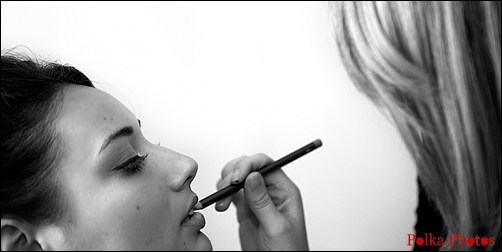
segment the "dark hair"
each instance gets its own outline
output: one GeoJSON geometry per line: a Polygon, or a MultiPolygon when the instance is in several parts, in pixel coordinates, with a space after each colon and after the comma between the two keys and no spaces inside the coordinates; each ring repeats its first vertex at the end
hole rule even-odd
{"type": "Polygon", "coordinates": [[[64,194],[59,187],[55,166],[60,162],[62,141],[54,125],[54,121],[62,105],[63,92],[65,87],[72,84],[94,87],[92,83],[82,72],[71,66],[50,62],[46,62],[23,54],[8,52],[2,52],[1,61],[1,208],[1,216],[23,220],[36,225],[55,223],[62,217],[65,206],[64,194]]]}

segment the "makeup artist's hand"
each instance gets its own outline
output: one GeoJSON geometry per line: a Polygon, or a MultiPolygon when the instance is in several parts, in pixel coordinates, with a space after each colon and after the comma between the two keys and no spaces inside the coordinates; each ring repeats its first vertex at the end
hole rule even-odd
{"type": "Polygon", "coordinates": [[[244,189],[216,203],[216,211],[226,211],[232,201],[236,205],[237,211],[241,244],[243,250],[308,250],[308,246],[302,201],[300,191],[280,168],[263,178],[261,174],[254,171],[274,161],[263,153],[252,156],[244,156],[231,161],[222,169],[222,176],[217,185],[218,190],[232,183],[245,180],[244,189]]]}

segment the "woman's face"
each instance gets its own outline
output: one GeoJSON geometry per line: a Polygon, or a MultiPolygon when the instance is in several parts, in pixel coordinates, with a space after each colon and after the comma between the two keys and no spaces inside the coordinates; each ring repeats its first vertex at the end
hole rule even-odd
{"type": "Polygon", "coordinates": [[[191,189],[190,185],[197,172],[197,163],[191,158],[151,143],[144,138],[137,118],[125,107],[110,95],[93,88],[71,85],[64,93],[63,107],[55,122],[63,140],[63,156],[59,169],[59,179],[69,202],[68,216],[63,224],[64,232],[64,249],[105,250],[211,250],[210,240],[200,231],[205,225],[204,217],[198,212],[186,219],[198,199],[191,189]]]}

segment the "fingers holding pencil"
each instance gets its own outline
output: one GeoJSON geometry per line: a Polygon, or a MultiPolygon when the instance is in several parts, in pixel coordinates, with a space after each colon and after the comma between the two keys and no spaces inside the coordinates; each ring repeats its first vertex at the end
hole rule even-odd
{"type": "MultiPolygon", "coordinates": [[[[226,166],[218,183],[218,191],[215,196],[217,200],[216,211],[226,211],[231,203],[235,205],[237,212],[237,219],[239,223],[239,234],[243,250],[291,250],[295,249],[308,250],[308,246],[301,194],[298,188],[280,167],[284,164],[299,157],[301,153],[308,153],[310,149],[303,150],[291,156],[287,156],[274,162],[267,155],[259,154],[249,157],[242,157],[232,161],[226,166]],[[237,175],[244,177],[244,181],[236,185],[231,183],[234,179],[233,175],[236,170],[240,171],[237,175]],[[232,194],[223,199],[227,193],[223,193],[228,187],[237,186],[243,186],[243,190],[230,190],[232,194]]],[[[206,201],[205,206],[212,201],[204,199],[200,202],[206,201]]],[[[241,180],[240,176],[236,179],[241,180]]]]}
{"type": "Polygon", "coordinates": [[[202,209],[216,202],[216,211],[226,211],[232,201],[236,207],[239,226],[239,234],[243,250],[308,250],[308,244],[301,195],[299,189],[286,175],[280,168],[322,146],[322,142],[318,139],[275,161],[263,154],[258,154],[250,157],[244,156],[230,161],[224,168],[217,185],[218,191],[206,197],[197,203],[196,210],[202,209]]]}
{"type": "MultiPolygon", "coordinates": [[[[261,168],[273,162],[271,158],[264,154],[260,153],[252,156],[242,156],[231,161],[223,168],[222,173],[222,179],[221,177],[217,184],[217,189],[219,190],[231,184],[237,184],[242,182],[246,180],[247,176],[253,171],[259,170],[261,168]]],[[[233,194],[217,202],[215,207],[217,211],[223,211],[227,210],[232,201],[235,194],[233,194]]],[[[238,192],[238,193],[242,194],[242,191],[238,192]]]]}
{"type": "Polygon", "coordinates": [[[218,187],[229,183],[225,182],[225,180],[233,182],[227,186],[208,196],[200,201],[201,204],[196,204],[196,210],[203,209],[208,206],[219,201],[221,201],[216,208],[216,210],[221,209],[226,210],[231,201],[231,197],[242,188],[244,187],[244,181],[240,182],[240,176],[247,176],[248,172],[254,169],[264,176],[266,176],[295,160],[316,149],[322,145],[321,139],[318,139],[310,143],[274,162],[269,163],[270,161],[268,156],[262,154],[258,154],[249,158],[245,156],[232,161],[225,167],[222,173],[222,181],[218,183],[218,187]],[[235,166],[239,164],[242,167],[248,167],[243,169],[246,171],[246,175],[239,174],[243,171],[240,168],[234,175],[235,166]],[[248,159],[257,158],[256,163],[248,159]],[[232,177],[226,178],[230,176],[230,171],[232,171],[232,177]],[[262,167],[261,166],[267,163],[269,164],[262,167]],[[239,159],[247,160],[243,162],[239,159]]]}

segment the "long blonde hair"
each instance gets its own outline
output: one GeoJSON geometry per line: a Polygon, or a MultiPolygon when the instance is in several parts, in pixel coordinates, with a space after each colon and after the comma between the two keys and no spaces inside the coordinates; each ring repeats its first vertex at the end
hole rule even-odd
{"type": "MultiPolygon", "coordinates": [[[[501,71],[500,22],[501,2],[427,2],[417,1],[413,2],[344,2],[330,3],[338,46],[344,65],[356,86],[391,117],[404,140],[416,163],[418,175],[427,193],[438,207],[444,221],[446,234],[460,234],[464,237],[495,237],[495,246],[486,245],[485,249],[500,249],[501,225],[501,142],[500,105],[501,71]]],[[[442,249],[473,249],[469,246],[448,246],[448,239],[442,249]]]]}

